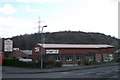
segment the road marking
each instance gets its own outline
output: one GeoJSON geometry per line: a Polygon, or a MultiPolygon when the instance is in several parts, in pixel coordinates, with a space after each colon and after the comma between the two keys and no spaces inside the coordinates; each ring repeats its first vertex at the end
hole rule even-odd
{"type": "Polygon", "coordinates": [[[119,69],[115,70],[117,72],[120,70],[117,70],[119,69]]]}
{"type": "Polygon", "coordinates": [[[64,74],[69,74],[71,72],[61,72],[64,74]]]}
{"type": "Polygon", "coordinates": [[[103,73],[98,72],[100,73],[96,73],[96,75],[101,75],[103,73]]]}
{"type": "Polygon", "coordinates": [[[88,74],[92,72],[86,72],[88,74]]]}
{"type": "Polygon", "coordinates": [[[80,74],[75,74],[78,75],[84,75],[86,73],[78,73],[80,74]]]}
{"type": "Polygon", "coordinates": [[[82,75],[91,73],[92,72],[87,72],[85,73],[80,73],[75,75],[82,75]]]}

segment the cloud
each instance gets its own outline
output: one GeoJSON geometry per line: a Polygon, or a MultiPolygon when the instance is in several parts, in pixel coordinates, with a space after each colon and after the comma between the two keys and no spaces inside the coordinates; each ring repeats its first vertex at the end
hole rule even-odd
{"type": "Polygon", "coordinates": [[[12,14],[16,12],[16,9],[10,4],[4,4],[3,7],[0,7],[0,13],[7,14],[12,14]]]}
{"type": "MultiPolygon", "coordinates": [[[[36,17],[38,15],[42,16],[41,20],[46,22],[45,24],[49,25],[48,26],[44,31],[52,32],[57,31],[68,30],[77,30],[89,32],[101,32],[107,34],[113,35],[117,35],[117,27],[118,29],[117,22],[117,17],[118,19],[117,12],[117,4],[115,4],[111,2],[108,0],[90,0],[90,2],[87,2],[87,0],[83,2],[81,2],[81,0],[78,1],[80,2],[76,2],[79,0],[69,0],[72,1],[74,2],[69,2],[69,6],[68,4],[63,4],[61,8],[61,6],[59,7],[56,6],[57,8],[53,10],[50,8],[46,9],[42,9],[46,11],[43,14],[41,9],[40,11],[40,7],[34,7],[33,8],[31,4],[27,4],[25,8],[24,4],[21,4],[19,8],[21,9],[23,15],[24,13],[24,15],[20,16],[18,16],[22,18],[6,17],[0,17],[0,35],[8,37],[16,35],[28,33],[32,33],[37,32],[37,29],[33,29],[35,28],[39,25],[38,24],[34,22],[38,19],[33,20],[33,17],[36,17]],[[33,16],[31,12],[29,15],[30,15],[29,19],[27,19],[28,15],[27,17],[24,12],[26,11],[33,12],[41,11],[41,13],[34,13],[33,16]],[[84,5],[79,5],[82,4],[84,5]],[[37,9],[39,8],[39,10],[37,9]]],[[[36,2],[39,0],[21,0],[20,1],[36,2]]],[[[46,1],[50,2],[48,0],[44,0],[46,1]]],[[[50,1],[54,1],[55,0],[50,0],[50,1]]],[[[59,0],[56,0],[56,2],[59,1],[59,0]]],[[[66,2],[68,0],[64,0],[66,2]]],[[[10,0],[12,1],[14,0],[10,0]]],[[[38,1],[42,1],[40,0],[38,1]]],[[[61,0],[62,2],[63,0],[61,0]]]]}
{"type": "Polygon", "coordinates": [[[64,7],[64,9],[59,9],[53,13],[56,13],[53,16],[54,16],[51,21],[54,21],[50,23],[50,20],[46,22],[49,22],[49,23],[47,24],[51,26],[51,30],[61,30],[59,29],[64,30],[68,30],[68,29],[76,31],[77,30],[89,32],[99,32],[104,33],[108,35],[115,35],[117,37],[118,32],[117,19],[118,21],[117,17],[118,19],[117,12],[118,14],[117,9],[117,4],[112,3],[108,1],[102,0],[99,1],[95,0],[97,1],[93,0],[95,1],[89,3],[89,4],[84,7],[80,9],[79,7],[77,8],[78,7],[71,9],[73,8],[69,9],[66,9],[66,11],[64,7]],[[55,23],[54,25],[52,24],[55,23]],[[55,15],[56,14],[56,17],[55,15]],[[56,27],[53,27],[54,26],[56,27]]]}
{"type": "Polygon", "coordinates": [[[33,33],[37,31],[34,31],[34,28],[37,27],[37,23],[34,23],[34,21],[25,19],[23,18],[8,17],[4,17],[0,16],[0,37],[10,37],[22,34],[29,33],[33,33]]]}
{"type": "Polygon", "coordinates": [[[62,0],[15,0],[16,2],[23,3],[49,3],[53,2],[64,1],[62,0]]]}
{"type": "Polygon", "coordinates": [[[40,10],[38,9],[33,9],[30,5],[26,5],[28,6],[25,6],[25,11],[34,12],[40,12],[40,10]]]}

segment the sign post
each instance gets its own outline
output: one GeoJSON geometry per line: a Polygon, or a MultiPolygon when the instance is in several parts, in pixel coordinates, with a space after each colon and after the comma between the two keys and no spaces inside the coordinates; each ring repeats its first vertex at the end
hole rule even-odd
{"type": "Polygon", "coordinates": [[[6,40],[4,40],[4,52],[8,53],[6,54],[8,57],[11,57],[9,56],[10,53],[12,53],[13,50],[13,41],[9,39],[6,40]],[[8,54],[9,53],[9,54],[8,54]]]}
{"type": "Polygon", "coordinates": [[[4,41],[4,51],[7,52],[12,52],[13,50],[13,41],[9,39],[8,39],[4,41]]]}

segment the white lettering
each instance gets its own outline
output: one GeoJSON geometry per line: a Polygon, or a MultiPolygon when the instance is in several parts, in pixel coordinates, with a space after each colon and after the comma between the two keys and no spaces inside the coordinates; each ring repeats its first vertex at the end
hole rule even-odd
{"type": "Polygon", "coordinates": [[[46,50],[46,54],[59,54],[59,50],[46,50]]]}

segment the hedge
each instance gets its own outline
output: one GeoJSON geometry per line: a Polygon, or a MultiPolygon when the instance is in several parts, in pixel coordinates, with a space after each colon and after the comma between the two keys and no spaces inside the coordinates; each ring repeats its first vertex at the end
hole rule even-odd
{"type": "MultiPolygon", "coordinates": [[[[40,62],[35,63],[37,62],[25,62],[14,59],[5,59],[4,62],[3,66],[8,66],[17,67],[30,68],[40,68],[41,65],[40,62]]],[[[43,62],[43,68],[48,68],[57,67],[61,67],[62,65],[62,63],[61,62],[47,61],[45,62],[43,62]]]]}
{"type": "Polygon", "coordinates": [[[8,66],[17,67],[30,68],[34,68],[38,67],[38,65],[37,67],[38,63],[32,62],[24,62],[14,59],[5,59],[3,65],[4,66],[8,66]]]}

